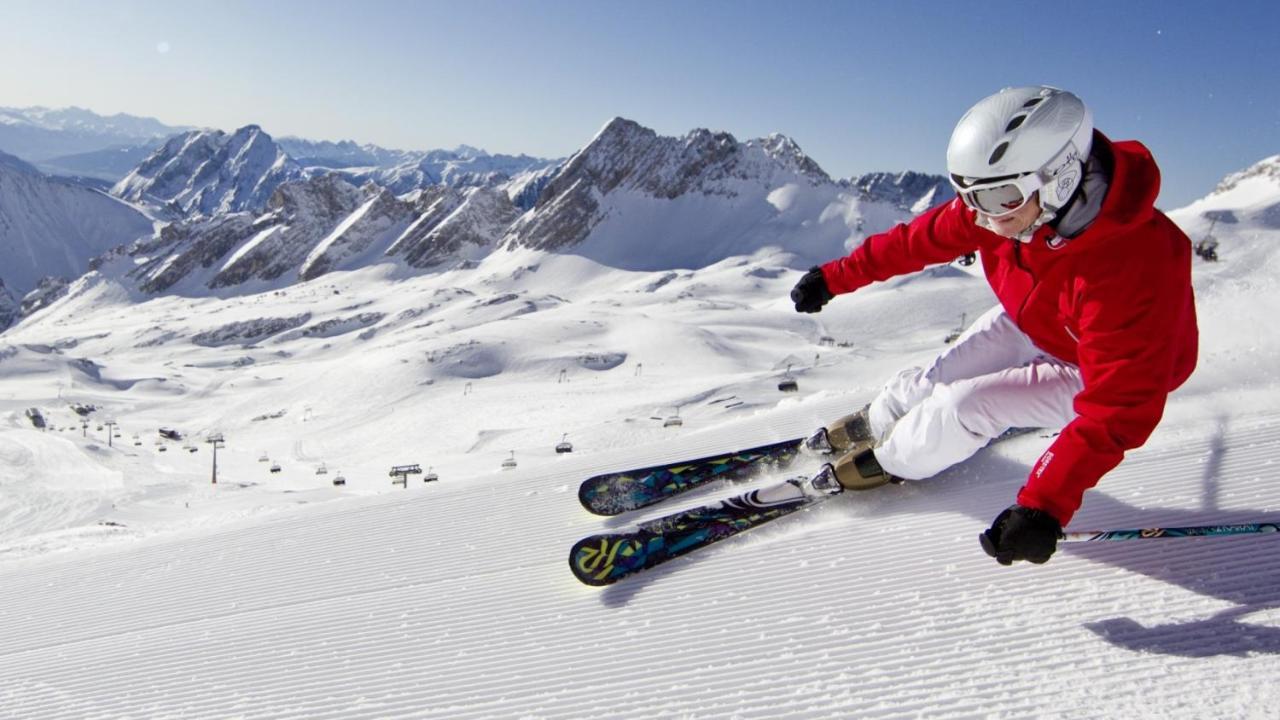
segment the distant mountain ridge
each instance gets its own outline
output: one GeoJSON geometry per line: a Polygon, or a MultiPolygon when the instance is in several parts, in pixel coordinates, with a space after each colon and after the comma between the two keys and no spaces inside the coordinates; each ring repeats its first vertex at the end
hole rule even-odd
{"type": "Polygon", "coordinates": [[[115,181],[136,164],[137,160],[123,168],[119,168],[119,176],[101,173],[102,165],[111,161],[111,152],[120,151],[143,155],[139,149],[151,149],[159,140],[193,128],[165,124],[154,118],[144,118],[126,114],[101,115],[82,108],[40,108],[0,108],[0,150],[18,156],[48,173],[63,174],[80,174],[115,181]],[[109,151],[105,158],[77,159],[80,155],[92,155],[103,151],[109,151]]]}
{"type": "Polygon", "coordinates": [[[664,137],[630,120],[615,117],[590,143],[565,162],[539,161],[514,180],[503,170],[529,167],[530,157],[492,156],[473,149],[423,154],[411,167],[434,177],[412,179],[406,194],[351,169],[302,171],[258,128],[241,129],[239,138],[193,134],[173,140],[116,189],[129,199],[149,198],[184,203],[192,218],[170,225],[156,238],[131,248],[122,267],[143,292],[197,293],[238,288],[243,292],[316,278],[325,273],[380,262],[399,262],[417,269],[464,266],[504,247],[580,253],[609,265],[632,269],[696,267],[773,245],[813,259],[840,253],[861,234],[909,217],[900,207],[863,197],[831,178],[788,137],[777,135],[739,143],[732,135],[697,129],[682,137],[664,137]],[[226,199],[250,197],[244,186],[260,192],[278,178],[228,169],[251,140],[276,149],[274,170],[287,170],[265,203],[239,204],[226,199]],[[512,199],[537,197],[527,211],[512,199]],[[212,178],[202,186],[192,179],[212,178]]]}
{"type": "Polygon", "coordinates": [[[0,153],[0,259],[0,279],[13,302],[35,289],[46,276],[77,278],[88,269],[90,259],[114,247],[151,234],[152,221],[134,208],[101,192],[67,181],[46,176],[31,165],[13,156],[0,153]]]}
{"type": "MultiPolygon", "coordinates": [[[[152,208],[170,223],[159,234],[135,233],[133,246],[94,261],[147,293],[255,292],[373,263],[397,262],[418,270],[466,266],[501,248],[577,253],[611,266],[634,270],[696,268],[773,246],[814,261],[842,253],[861,237],[918,213],[946,187],[945,179],[913,173],[878,173],[847,181],[834,180],[790,138],[780,134],[740,142],[729,133],[698,129],[670,138],[621,117],[612,119],[580,150],[565,160],[491,154],[469,146],[424,152],[288,138],[278,141],[254,124],[234,131],[193,130],[168,138],[111,190],[123,201],[152,208]]],[[[48,286],[38,304],[46,304],[61,288],[48,286]]]]}

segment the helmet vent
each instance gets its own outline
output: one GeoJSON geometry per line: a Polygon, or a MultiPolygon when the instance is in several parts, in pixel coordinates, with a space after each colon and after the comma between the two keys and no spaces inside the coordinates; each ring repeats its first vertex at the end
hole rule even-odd
{"type": "Polygon", "coordinates": [[[1045,98],[1041,97],[1035,97],[1030,99],[1024,103],[1023,108],[1029,108],[1033,107],[1041,102],[1045,98]]]}
{"type": "Polygon", "coordinates": [[[1022,115],[1018,115],[1011,119],[1005,129],[1005,133],[1011,132],[1021,126],[1028,116],[1022,113],[1022,115]]]}
{"type": "Polygon", "coordinates": [[[1000,161],[1006,152],[1009,146],[1009,142],[1007,141],[1001,143],[995,147],[988,161],[988,165],[993,165],[1000,161]]]}

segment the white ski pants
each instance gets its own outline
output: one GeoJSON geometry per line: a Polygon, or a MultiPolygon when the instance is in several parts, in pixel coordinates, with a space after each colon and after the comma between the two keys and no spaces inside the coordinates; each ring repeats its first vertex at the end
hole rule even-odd
{"type": "Polygon", "coordinates": [[[927,368],[910,367],[891,379],[869,407],[870,427],[882,443],[875,451],[876,459],[888,474],[908,479],[925,479],[967,458],[1008,429],[1017,427],[1062,428],[1074,418],[1073,397],[1084,388],[1079,369],[1038,349],[998,305],[976,320],[956,341],[927,368]]]}

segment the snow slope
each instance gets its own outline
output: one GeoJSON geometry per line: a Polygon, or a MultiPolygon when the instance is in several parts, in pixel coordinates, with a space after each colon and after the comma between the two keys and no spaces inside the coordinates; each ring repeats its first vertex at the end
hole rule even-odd
{"type": "Polygon", "coordinates": [[[91,258],[112,248],[152,234],[152,221],[136,209],[106,194],[69,181],[48,177],[15,157],[0,152],[0,260],[0,279],[18,301],[37,286],[43,277],[51,276],[77,277],[87,270],[91,258]]]}
{"type": "MultiPolygon", "coordinates": [[[[1279,699],[1280,567],[1273,537],[1068,545],[1046,566],[1000,567],[980,552],[975,537],[1012,498],[1048,439],[1033,433],[995,446],[936,478],[841,498],[602,591],[577,584],[566,567],[568,549],[580,536],[743,489],[721,484],[669,507],[613,521],[587,515],[576,503],[577,482],[592,473],[796,436],[865,402],[893,370],[936,354],[946,333],[994,301],[972,270],[944,266],[840,298],[818,316],[795,315],[785,297],[797,277],[792,256],[766,248],[705,267],[653,272],[616,270],[579,256],[520,250],[490,254],[474,268],[420,276],[388,264],[338,272],[255,296],[136,298],[101,275],[82,278],[69,294],[0,337],[0,628],[0,718],[760,717],[1266,717],[1279,699]],[[388,466],[418,462],[442,480],[392,488],[388,466]],[[217,485],[210,484],[209,435],[224,432],[217,485]],[[157,427],[180,428],[199,450],[159,439],[157,427]],[[23,413],[35,405],[59,431],[37,432],[23,413]],[[123,430],[112,448],[95,424],[110,417],[123,430]],[[800,394],[779,394],[775,384],[790,365],[800,394]],[[69,404],[97,406],[85,429],[69,404]],[[558,457],[552,447],[566,432],[576,452],[558,457]],[[678,408],[683,428],[661,427],[678,408]],[[498,470],[514,450],[518,469],[498,470]]],[[[1207,213],[1233,212],[1236,223],[1216,226],[1222,262],[1195,266],[1204,351],[1197,374],[1173,396],[1158,432],[1090,493],[1071,530],[1280,519],[1278,336],[1262,331],[1280,308],[1276,240],[1264,191],[1247,199],[1218,194],[1172,215],[1196,238],[1207,213]]]]}

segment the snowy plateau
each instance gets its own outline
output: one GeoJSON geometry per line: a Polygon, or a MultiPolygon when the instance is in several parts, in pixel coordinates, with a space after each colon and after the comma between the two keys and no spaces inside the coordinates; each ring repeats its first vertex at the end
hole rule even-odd
{"type": "MultiPolygon", "coordinates": [[[[1003,442],[935,478],[836,499],[602,590],[579,585],[565,562],[576,539],[749,488],[723,483],[634,515],[602,520],[579,507],[576,487],[588,475],[793,438],[863,405],[898,368],[929,361],[951,331],[995,302],[977,268],[943,265],[839,298],[818,315],[797,315],[786,295],[802,271],[919,210],[916,200],[886,202],[828,176],[781,135],[743,142],[707,130],[667,139],[620,118],[539,181],[536,203],[518,204],[514,187],[488,183],[391,191],[372,178],[329,173],[291,178],[243,209],[179,192],[168,196],[210,213],[169,217],[154,234],[108,253],[0,335],[0,718],[675,718],[1270,717],[1280,700],[1280,558],[1274,536],[1064,545],[1048,565],[1001,567],[980,552],[976,536],[1013,497],[1048,440],[1038,432],[1003,442]],[[394,486],[389,469],[411,463],[427,472],[394,486]],[[799,393],[778,392],[781,378],[796,379],[799,393]]],[[[1280,156],[1229,177],[1198,202],[1169,214],[1195,240],[1216,236],[1219,260],[1194,266],[1202,348],[1197,373],[1173,395],[1157,433],[1089,494],[1069,530],[1280,521],[1280,333],[1280,156]]],[[[264,178],[280,155],[246,134],[264,178]]],[[[165,179],[188,190],[197,170],[165,179]]]]}

